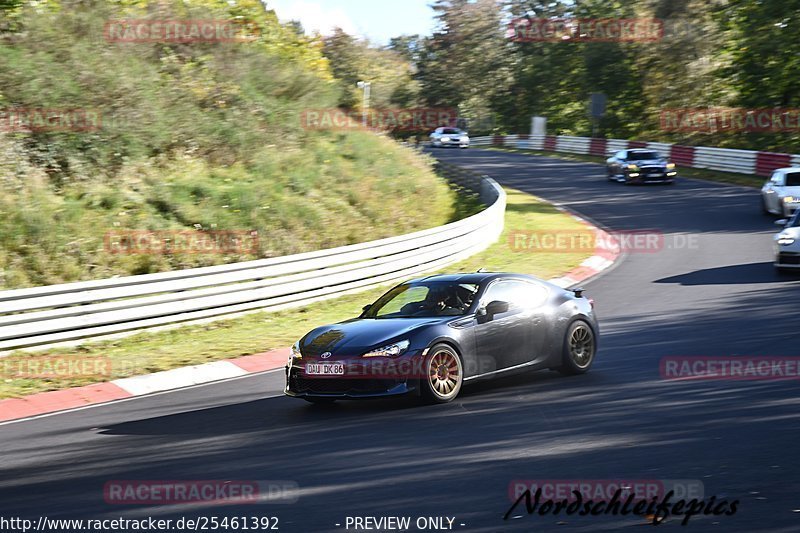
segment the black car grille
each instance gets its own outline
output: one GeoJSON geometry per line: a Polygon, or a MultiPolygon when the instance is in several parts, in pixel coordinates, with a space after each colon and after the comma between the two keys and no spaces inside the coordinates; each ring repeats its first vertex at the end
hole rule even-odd
{"type": "Polygon", "coordinates": [[[651,173],[655,173],[664,174],[665,172],[663,168],[659,167],[652,166],[649,166],[645,167],[641,167],[640,170],[641,172],[646,174],[651,173]]]}
{"type": "Polygon", "coordinates": [[[321,378],[315,378],[303,377],[296,375],[292,375],[290,379],[290,390],[297,393],[328,393],[332,394],[382,392],[390,389],[402,381],[390,379],[343,379],[327,377],[321,378]]]}
{"type": "Polygon", "coordinates": [[[779,253],[778,263],[782,264],[795,265],[800,265],[800,254],[794,253],[779,253]]]}

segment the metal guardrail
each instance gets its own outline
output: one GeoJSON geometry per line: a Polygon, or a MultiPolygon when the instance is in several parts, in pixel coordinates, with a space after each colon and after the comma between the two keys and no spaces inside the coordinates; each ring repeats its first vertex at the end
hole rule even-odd
{"type": "Polygon", "coordinates": [[[532,135],[525,139],[518,139],[518,135],[474,137],[470,140],[473,146],[506,145],[521,148],[540,150],[550,150],[558,152],[600,155],[610,155],[618,151],[633,148],[648,148],[656,150],[663,155],[672,159],[680,166],[762,176],[769,176],[774,169],[783,167],[800,165],[800,154],[788,154],[699,146],[684,146],[658,142],[648,142],[598,138],[594,139],[570,136],[551,136],[532,135]]]}
{"type": "Polygon", "coordinates": [[[259,309],[278,309],[297,306],[394,281],[437,269],[481,251],[497,240],[503,228],[506,199],[504,191],[494,180],[451,165],[439,164],[439,172],[452,184],[478,196],[486,208],[473,216],[445,225],[409,234],[341,247],[287,256],[214,266],[142,275],[4,291],[0,291],[0,351],[70,342],[183,322],[214,318],[259,309]]]}

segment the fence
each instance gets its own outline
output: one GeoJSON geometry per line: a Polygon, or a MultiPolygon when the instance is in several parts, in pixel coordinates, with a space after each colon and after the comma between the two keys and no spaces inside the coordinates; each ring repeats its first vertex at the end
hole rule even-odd
{"type": "Polygon", "coordinates": [[[654,149],[680,166],[692,168],[702,168],[728,172],[764,176],[769,176],[774,169],[791,166],[800,166],[800,154],[787,154],[744,150],[677,145],[673,144],[630,140],[589,138],[569,136],[514,135],[504,136],[495,135],[470,139],[473,146],[509,146],[519,148],[601,156],[609,156],[617,151],[633,148],[647,148],[654,149]]]}

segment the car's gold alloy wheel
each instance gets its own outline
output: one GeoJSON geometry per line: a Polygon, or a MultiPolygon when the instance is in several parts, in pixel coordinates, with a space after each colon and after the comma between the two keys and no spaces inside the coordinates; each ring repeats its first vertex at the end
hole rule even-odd
{"type": "Polygon", "coordinates": [[[574,328],[569,338],[570,353],[575,364],[580,368],[584,368],[590,364],[594,354],[594,336],[591,330],[586,326],[581,324],[574,328]]]}
{"type": "Polygon", "coordinates": [[[455,355],[447,351],[442,350],[434,354],[430,361],[429,372],[429,380],[432,390],[441,397],[446,398],[454,394],[457,390],[458,385],[461,378],[461,364],[459,358],[455,355]]]}

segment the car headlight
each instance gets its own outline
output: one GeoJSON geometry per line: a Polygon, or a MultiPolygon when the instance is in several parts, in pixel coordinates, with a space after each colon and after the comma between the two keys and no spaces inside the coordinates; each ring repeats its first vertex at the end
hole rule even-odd
{"type": "Polygon", "coordinates": [[[290,361],[294,359],[301,359],[302,357],[299,344],[300,342],[299,340],[293,344],[291,348],[291,353],[289,359],[290,361]]]}
{"type": "Polygon", "coordinates": [[[673,163],[667,163],[666,166],[667,169],[674,169],[676,165],[673,163]]]}
{"type": "Polygon", "coordinates": [[[794,238],[787,236],[778,236],[780,237],[776,240],[779,245],[786,246],[793,244],[794,244],[795,240],[794,238]]]}
{"type": "Polygon", "coordinates": [[[469,137],[465,136],[463,136],[459,139],[462,141],[469,141],[469,137]]]}
{"type": "Polygon", "coordinates": [[[409,347],[409,340],[404,340],[402,341],[373,350],[362,355],[362,357],[394,357],[400,355],[409,347]]]}
{"type": "Polygon", "coordinates": [[[627,167],[630,170],[634,171],[638,171],[639,169],[639,167],[637,165],[633,164],[628,164],[627,167]]]}
{"type": "Polygon", "coordinates": [[[787,204],[800,202],[800,198],[795,197],[791,196],[788,196],[783,198],[783,202],[787,204]]]}
{"type": "Polygon", "coordinates": [[[441,140],[445,142],[449,142],[450,140],[450,138],[448,137],[442,137],[441,140]]]}

